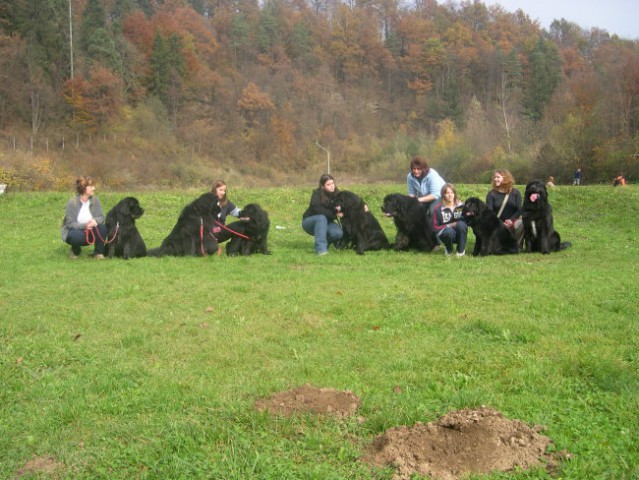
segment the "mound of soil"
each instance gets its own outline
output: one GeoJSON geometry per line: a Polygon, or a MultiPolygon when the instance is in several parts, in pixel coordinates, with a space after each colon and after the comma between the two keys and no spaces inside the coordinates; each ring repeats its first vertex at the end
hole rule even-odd
{"type": "Polygon", "coordinates": [[[484,474],[494,471],[508,471],[519,465],[523,470],[546,463],[546,449],[552,442],[549,438],[539,433],[543,427],[536,426],[532,428],[517,420],[508,420],[500,413],[490,408],[482,407],[478,409],[466,409],[450,412],[436,421],[425,425],[419,422],[411,428],[403,426],[392,428],[376,438],[364,458],[367,463],[381,467],[392,465],[397,469],[395,479],[408,479],[414,474],[427,475],[439,480],[456,480],[469,473],[484,474]]]}
{"type": "Polygon", "coordinates": [[[340,391],[330,388],[318,388],[309,385],[305,385],[292,390],[276,393],[268,399],[260,399],[255,402],[255,407],[260,411],[267,411],[272,414],[277,414],[288,416],[298,413],[311,413],[330,414],[340,418],[355,415],[361,403],[360,399],[350,391],[340,391]]]}

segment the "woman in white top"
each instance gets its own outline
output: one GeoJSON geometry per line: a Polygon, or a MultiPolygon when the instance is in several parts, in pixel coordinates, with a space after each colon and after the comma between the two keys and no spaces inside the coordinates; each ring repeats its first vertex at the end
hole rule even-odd
{"type": "Polygon", "coordinates": [[[95,190],[95,182],[91,177],[83,176],[76,179],[76,186],[77,196],[69,200],[66,206],[65,215],[61,229],[61,239],[71,246],[70,258],[75,259],[80,255],[82,246],[94,244],[94,259],[104,259],[104,241],[107,237],[107,230],[104,224],[105,217],[99,199],[94,196],[95,190]]]}

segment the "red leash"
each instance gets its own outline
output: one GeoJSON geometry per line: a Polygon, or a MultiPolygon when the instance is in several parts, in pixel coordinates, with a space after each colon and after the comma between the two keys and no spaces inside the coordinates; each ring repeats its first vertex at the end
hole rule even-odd
{"type": "Polygon", "coordinates": [[[229,228],[222,223],[217,220],[215,221],[217,224],[217,225],[235,235],[248,240],[252,240],[247,236],[233,230],[229,228]]]}
{"type": "Polygon", "coordinates": [[[204,232],[203,220],[204,219],[200,218],[200,234],[201,248],[201,252],[202,256],[206,256],[205,250],[204,247],[204,236],[203,232],[204,232]]]}
{"type": "MultiPolygon", "coordinates": [[[[202,256],[206,256],[206,253],[204,247],[204,229],[203,220],[204,219],[200,218],[200,234],[201,250],[202,256]]],[[[221,248],[218,243],[217,255],[218,257],[221,253],[221,248]]],[[[212,235],[209,231],[209,235],[217,241],[217,240],[214,235],[212,235]]]]}
{"type": "MultiPolygon", "coordinates": [[[[95,231],[104,244],[108,244],[113,242],[117,236],[119,229],[119,222],[116,223],[116,229],[112,238],[108,240],[108,234],[105,240],[101,235],[98,228],[94,227],[95,231]]],[[[95,241],[95,235],[92,229],[87,228],[85,231],[85,238],[88,245],[94,245],[95,241]]]]}

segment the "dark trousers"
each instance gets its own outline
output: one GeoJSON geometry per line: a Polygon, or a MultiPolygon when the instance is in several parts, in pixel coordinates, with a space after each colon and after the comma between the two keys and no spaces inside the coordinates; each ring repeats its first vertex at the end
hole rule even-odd
{"type": "Polygon", "coordinates": [[[74,254],[78,256],[81,252],[81,247],[94,243],[94,254],[104,254],[104,249],[105,245],[103,239],[107,239],[107,227],[103,224],[99,224],[91,230],[88,236],[88,242],[87,239],[87,234],[85,230],[73,229],[69,231],[65,242],[70,245],[74,254]]]}

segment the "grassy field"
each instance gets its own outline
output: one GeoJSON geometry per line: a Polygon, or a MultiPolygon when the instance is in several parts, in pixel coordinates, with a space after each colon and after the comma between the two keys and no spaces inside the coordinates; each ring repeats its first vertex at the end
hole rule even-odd
{"type": "MultiPolygon", "coordinates": [[[[118,260],[68,259],[69,248],[59,240],[59,227],[70,193],[17,193],[0,196],[0,478],[153,479],[391,479],[392,470],[373,471],[358,459],[372,438],[391,427],[431,421],[450,410],[487,405],[529,424],[543,424],[556,449],[571,452],[572,459],[561,464],[557,479],[639,479],[639,306],[638,242],[639,188],[558,187],[551,192],[556,228],[574,246],[559,254],[477,258],[446,258],[441,250],[429,254],[335,251],[323,258],[313,254],[313,239],[301,230],[300,220],[313,188],[233,189],[230,197],[239,205],[257,201],[271,214],[270,256],[118,260]],[[278,419],[253,408],[256,399],[305,384],[351,390],[363,400],[359,420],[306,415],[278,419]],[[29,474],[23,467],[33,458],[50,458],[52,468],[29,474]]],[[[133,192],[147,211],[137,224],[149,247],[158,245],[171,228],[182,207],[202,192],[133,192]]],[[[405,190],[402,185],[341,186],[362,195],[377,214],[384,194],[405,190]]],[[[542,470],[494,474],[487,479],[524,479],[552,478],[542,470]]],[[[487,185],[460,185],[461,196],[485,196],[487,185]]],[[[127,193],[96,192],[107,210],[127,193]]],[[[393,224],[377,215],[392,240],[393,224]]],[[[475,239],[469,234],[469,252],[475,239]]]]}

